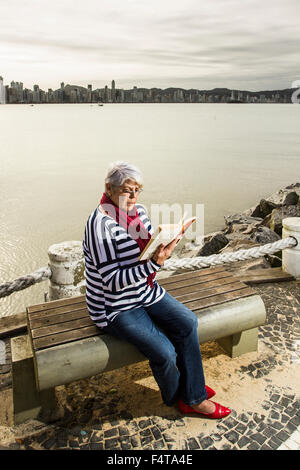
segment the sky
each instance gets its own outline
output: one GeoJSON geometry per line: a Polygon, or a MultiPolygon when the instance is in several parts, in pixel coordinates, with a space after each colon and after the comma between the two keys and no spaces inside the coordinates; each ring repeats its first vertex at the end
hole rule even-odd
{"type": "Polygon", "coordinates": [[[116,83],[116,88],[151,87],[164,88],[173,87],[207,89],[219,87],[252,91],[270,90],[290,88],[293,82],[300,79],[300,0],[199,0],[0,0],[0,73],[6,86],[13,80],[23,82],[24,86],[31,89],[35,83],[45,90],[59,88],[61,82],[85,86],[92,84],[94,88],[110,86],[112,78],[116,83]]]}

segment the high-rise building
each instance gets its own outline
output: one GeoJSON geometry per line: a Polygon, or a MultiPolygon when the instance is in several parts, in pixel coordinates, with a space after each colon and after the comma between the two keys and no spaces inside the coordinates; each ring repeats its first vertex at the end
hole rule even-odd
{"type": "Polygon", "coordinates": [[[92,102],[92,84],[88,84],[87,88],[86,101],[88,102],[92,102]]]}
{"type": "Polygon", "coordinates": [[[33,88],[33,100],[35,103],[39,103],[40,101],[40,90],[38,85],[34,85],[33,88]]]}
{"type": "Polygon", "coordinates": [[[105,103],[109,102],[109,92],[108,87],[109,86],[105,85],[104,94],[104,101],[105,103]]]}
{"type": "Polygon", "coordinates": [[[0,104],[5,104],[6,100],[5,99],[5,88],[3,83],[3,79],[0,75],[0,104]]]}
{"type": "Polygon", "coordinates": [[[116,101],[116,97],[115,82],[116,81],[112,80],[111,92],[111,96],[112,102],[115,102],[116,101]]]}
{"type": "Polygon", "coordinates": [[[21,82],[11,82],[12,84],[12,89],[13,87],[16,91],[15,92],[17,97],[17,101],[21,103],[22,101],[23,103],[23,83],[21,82]]]}

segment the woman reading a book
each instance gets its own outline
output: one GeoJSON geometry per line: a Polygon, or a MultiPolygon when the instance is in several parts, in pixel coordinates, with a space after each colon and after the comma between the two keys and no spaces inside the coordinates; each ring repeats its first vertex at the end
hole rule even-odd
{"type": "Polygon", "coordinates": [[[216,394],[211,388],[205,385],[205,381],[197,331],[198,321],[194,313],[174,298],[159,285],[155,279],[156,274],[175,248],[177,239],[165,246],[160,245],[149,260],[140,261],[139,257],[153,234],[153,229],[144,206],[138,203],[138,197],[142,189],[142,176],[137,168],[127,162],[117,162],[109,171],[105,180],[105,191],[102,196],[99,205],[90,216],[86,224],[83,245],[85,260],[86,282],[86,300],[90,315],[95,324],[105,332],[115,336],[132,344],[148,358],[155,380],[159,386],[164,403],[170,406],[177,402],[181,413],[198,413],[209,418],[222,418],[231,413],[229,409],[209,399],[216,394]]]}

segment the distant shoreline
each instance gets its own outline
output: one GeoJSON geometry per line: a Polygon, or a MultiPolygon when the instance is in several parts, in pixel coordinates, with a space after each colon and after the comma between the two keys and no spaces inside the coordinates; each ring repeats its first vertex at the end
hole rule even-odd
{"type": "Polygon", "coordinates": [[[137,105],[142,104],[156,105],[165,104],[172,104],[176,105],[181,104],[181,105],[188,104],[198,105],[209,104],[225,104],[231,104],[255,105],[255,104],[259,105],[266,104],[264,105],[296,104],[288,101],[286,102],[181,102],[183,103],[177,102],[132,102],[112,103],[108,102],[101,105],[97,103],[93,102],[84,103],[86,102],[70,103],[65,103],[53,102],[49,103],[45,102],[37,103],[4,103],[0,104],[0,106],[5,106],[16,105],[20,106],[23,105],[27,106],[48,105],[89,105],[93,106],[112,105],[119,105],[119,104],[123,105],[133,104],[137,105]]]}

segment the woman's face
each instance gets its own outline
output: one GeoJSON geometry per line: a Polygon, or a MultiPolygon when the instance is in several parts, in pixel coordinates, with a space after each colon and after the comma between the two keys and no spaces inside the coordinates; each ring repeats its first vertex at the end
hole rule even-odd
{"type": "Polygon", "coordinates": [[[106,189],[107,193],[112,201],[119,207],[123,210],[129,213],[134,207],[137,201],[139,195],[141,191],[141,186],[136,181],[132,180],[126,180],[123,185],[117,188],[113,187],[107,182],[106,189]]]}

